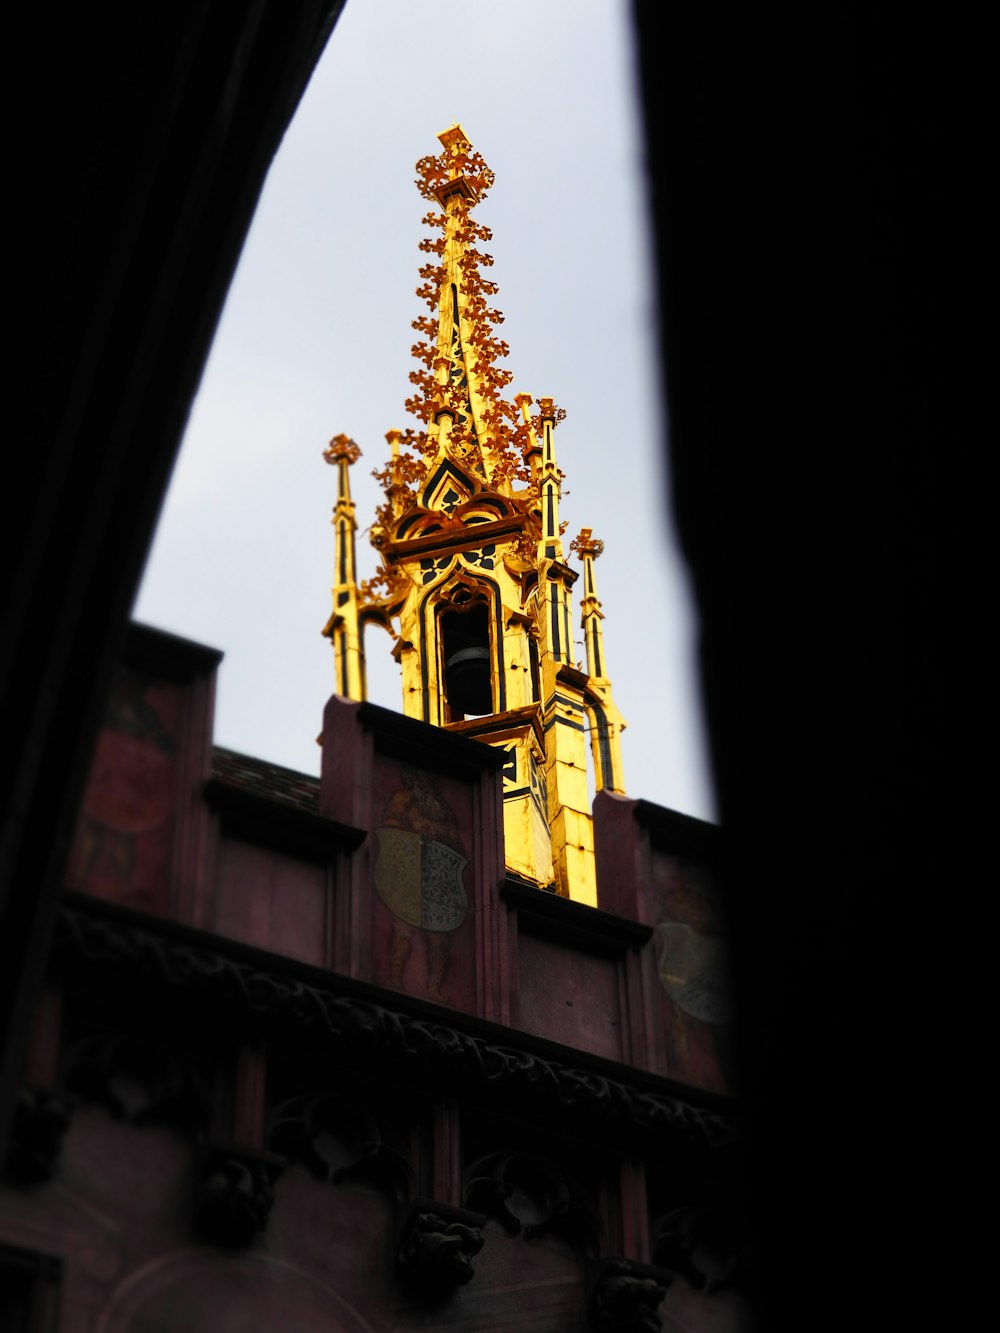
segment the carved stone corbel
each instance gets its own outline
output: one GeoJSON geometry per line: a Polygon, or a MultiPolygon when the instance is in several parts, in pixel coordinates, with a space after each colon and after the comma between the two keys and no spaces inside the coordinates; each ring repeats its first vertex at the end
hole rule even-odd
{"type": "Polygon", "coordinates": [[[612,1256],[603,1259],[592,1268],[588,1284],[588,1327],[592,1333],[659,1333],[662,1325],[658,1309],[672,1280],[672,1275],[659,1267],[619,1257],[612,1256]]]}
{"type": "Polygon", "coordinates": [[[417,1198],[401,1208],[397,1227],[396,1268],[400,1282],[428,1297],[442,1299],[451,1295],[457,1287],[468,1283],[474,1275],[471,1259],[483,1248],[485,1242],[481,1230],[486,1220],[485,1215],[424,1198],[417,1198]]]}
{"type": "Polygon", "coordinates": [[[40,1183],[51,1179],[75,1102],[73,1098],[57,1090],[25,1085],[19,1091],[14,1113],[4,1173],[11,1181],[23,1185],[40,1183]]]}
{"type": "Polygon", "coordinates": [[[220,1141],[207,1144],[200,1158],[195,1193],[195,1214],[197,1226],[207,1239],[225,1245],[245,1245],[266,1227],[274,1197],[273,1186],[285,1168],[286,1159],[276,1154],[220,1141]]]}

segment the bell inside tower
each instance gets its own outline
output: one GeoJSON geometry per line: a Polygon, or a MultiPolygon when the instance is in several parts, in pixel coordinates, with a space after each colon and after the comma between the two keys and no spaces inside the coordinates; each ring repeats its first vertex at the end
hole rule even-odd
{"type": "Polygon", "coordinates": [[[459,721],[465,718],[484,716],[494,712],[487,606],[480,601],[463,610],[449,610],[442,615],[440,625],[445,674],[448,721],[459,721]]]}

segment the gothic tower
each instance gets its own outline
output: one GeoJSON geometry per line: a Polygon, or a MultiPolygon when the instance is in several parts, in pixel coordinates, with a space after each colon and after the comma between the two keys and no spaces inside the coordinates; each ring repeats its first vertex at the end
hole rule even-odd
{"type": "Polygon", "coordinates": [[[432,312],[412,324],[422,337],[412,350],[421,366],[409,376],[417,391],[405,404],[421,426],[387,433],[391,458],[376,475],[386,492],[370,537],[382,560],[374,579],[357,584],[354,505],[350,497],[349,469],[361,451],[345,434],[334,437],[324,456],[338,471],[333,611],[324,632],[333,642],[338,693],[353,699],[365,699],[364,632],[375,623],[394,636],[393,654],[401,668],[405,714],[499,747],[508,755],[503,774],[505,847],[507,870],[563,896],[596,905],[593,831],[588,789],[586,736],[590,736],[596,790],[624,791],[619,736],[625,724],[614,703],[607,673],[593,563],[604,547],[586,528],[568,547],[583,563],[582,621],[587,664],[573,661],[572,596],[579,574],[568,564],[559,512],[563,473],[557,463],[553,433],[566,414],[548,397],[536,402],[527,392],[504,398],[513,376],[496,364],[509,350],[493,333],[503,316],[487,304],[498,288],[480,273],[494,261],[475,246],[492,235],[471,216],[494,182],[493,174],[457,123],[438,136],[444,152],[418,161],[418,189],[435,208],[422,219],[434,233],[419,244],[430,260],[419,270],[424,284],[416,291],[432,312]]]}

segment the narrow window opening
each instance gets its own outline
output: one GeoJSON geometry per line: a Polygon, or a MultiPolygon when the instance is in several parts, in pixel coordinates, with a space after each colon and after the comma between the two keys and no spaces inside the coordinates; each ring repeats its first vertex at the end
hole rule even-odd
{"type": "Polygon", "coordinates": [[[538,648],[537,643],[534,638],[529,638],[528,648],[532,699],[536,702],[541,700],[540,674],[538,648]]]}
{"type": "Polygon", "coordinates": [[[493,712],[491,660],[487,606],[478,602],[467,610],[446,612],[441,619],[441,631],[445,672],[446,708],[447,720],[452,721],[488,715],[493,712]]]}

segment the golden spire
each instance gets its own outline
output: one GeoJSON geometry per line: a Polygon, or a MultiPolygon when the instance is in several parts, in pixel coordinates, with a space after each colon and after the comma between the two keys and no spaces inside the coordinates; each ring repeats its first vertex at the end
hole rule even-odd
{"type": "Polygon", "coordinates": [[[363,629],[373,621],[391,632],[403,679],[403,709],[409,716],[495,745],[506,753],[503,775],[505,851],[508,870],[565,896],[596,904],[593,832],[587,781],[587,734],[591,737],[597,788],[622,789],[619,735],[624,724],[612,701],[601,636],[602,613],[594,585],[593,562],[601,547],[586,528],[570,548],[584,563],[583,625],[587,650],[587,670],[573,660],[572,590],[580,574],[567,563],[559,510],[563,477],[555,454],[554,430],[567,414],[548,397],[535,401],[529,392],[505,397],[512,375],[498,365],[509,349],[494,333],[504,317],[489,304],[498,288],[481,273],[494,261],[476,245],[492,237],[471,215],[493,184],[493,174],[457,123],[438,136],[443,151],[417,162],[417,187],[437,207],[423,218],[433,234],[419,245],[429,260],[421,268],[420,296],[431,313],[413,322],[421,338],[411,349],[420,366],[409,376],[415,391],[405,404],[419,427],[386,433],[391,457],[375,475],[386,492],[370,534],[381,561],[374,579],[355,587],[353,555],[354,525],[346,478],[353,442],[338,436],[329,451],[344,477],[336,511],[338,576],[330,625],[341,692],[364,691],[363,629]]]}
{"type": "Polygon", "coordinates": [[[399,433],[400,460],[391,476],[389,468],[375,474],[388,492],[394,474],[402,478],[410,499],[417,500],[422,484],[444,456],[473,469],[480,478],[505,494],[530,477],[522,455],[526,431],[516,408],[501,395],[513,377],[496,363],[508,355],[508,345],[494,334],[504,315],[489,304],[499,288],[481,272],[493,265],[493,257],[476,246],[493,238],[490,229],[473,220],[472,209],[485,198],[494,181],[493,173],[461,128],[457,123],[438,136],[443,152],[418,161],[416,184],[424,198],[440,207],[422,218],[434,234],[420,242],[420,249],[431,258],[418,270],[423,281],[416,291],[431,313],[412,322],[421,339],[410,350],[421,366],[409,375],[416,392],[404,404],[423,426],[399,433]]]}

